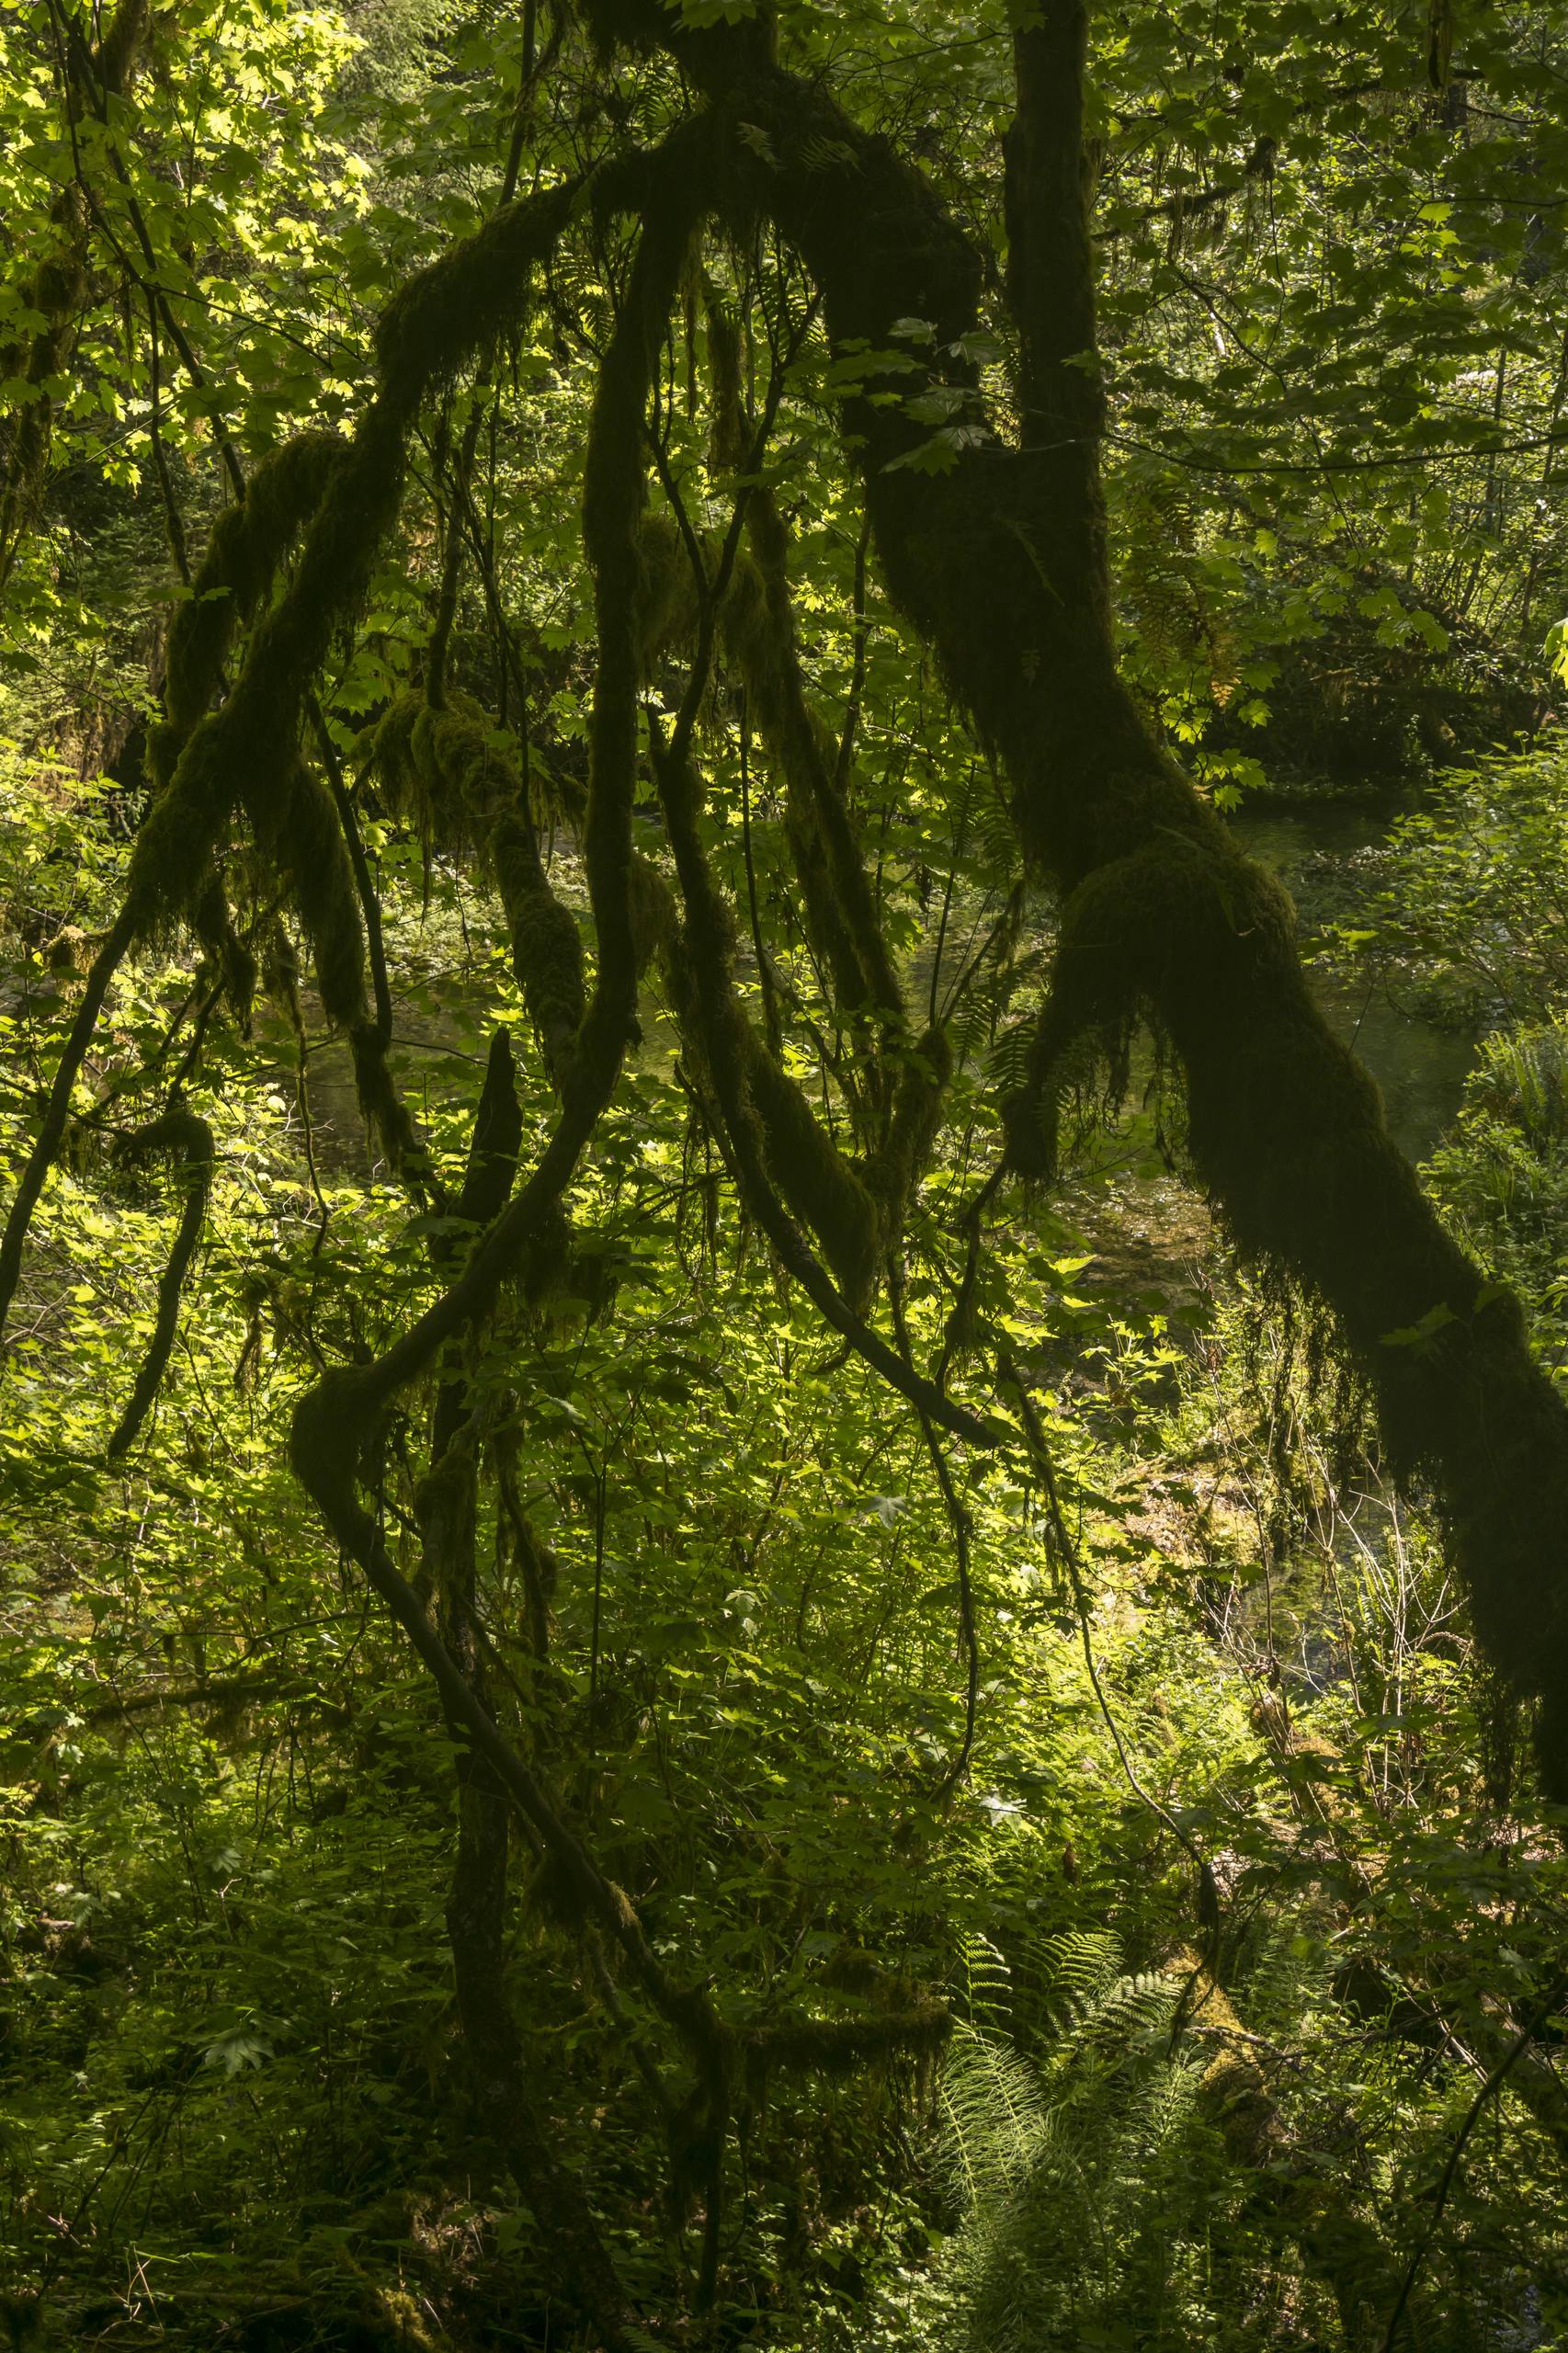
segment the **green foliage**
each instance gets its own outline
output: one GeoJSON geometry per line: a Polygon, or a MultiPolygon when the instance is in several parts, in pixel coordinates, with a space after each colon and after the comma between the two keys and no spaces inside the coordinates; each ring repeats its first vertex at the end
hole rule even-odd
{"type": "MultiPolygon", "coordinates": [[[[1241,1274],[1167,1165],[1182,1147],[1166,1040],[1152,1058],[1123,1023],[1062,1071],[1054,1191],[996,1194],[1004,1106],[1026,1079],[1057,926],[1026,868],[1010,781],[911,635],[842,426],[896,414],[909,434],[870,502],[955,497],[1017,422],[996,132],[1012,108],[1008,10],[664,0],[590,12],[636,45],[607,64],[573,12],[458,1],[155,10],[123,99],[74,99],[55,40],[71,12],[10,12],[0,29],[0,437],[28,496],[0,607],[0,1163],[8,1204],[82,995],[129,889],[139,917],[77,1068],[0,1362],[0,2310],[18,2344],[585,2345],[558,2217],[484,2107],[453,1857],[483,1829],[472,1761],[392,1619],[288,1470],[290,1419],[329,1370],[392,1358],[407,1376],[352,1435],[348,1486],[394,1570],[632,1924],[645,1959],[588,1924],[538,1824],[502,1829],[484,1949],[551,2173],[582,2197],[636,2317],[622,2340],[1041,2353],[1043,2347],[1345,2346],[1358,2341],[1311,2207],[1391,2263],[1431,2235],[1421,2343],[1557,2342],[1564,2328],[1566,2120],[1547,2040],[1567,1886],[1518,1701],[1476,1668],[1440,1531],[1398,1493],[1312,1310],[1269,1272],[1241,1274]],[[955,354],[912,316],[887,352],[836,335],[795,253],[748,215],[783,133],[736,124],[739,176],[685,260],[643,427],[647,511],[610,516],[642,597],[608,678],[581,507],[602,368],[631,278],[638,152],[687,132],[707,38],[778,58],[848,110],[798,162],[834,205],[885,131],[985,256],[981,311],[955,354]],[[624,949],[637,992],[619,1076],[550,1207],[481,1314],[407,1354],[483,1243],[465,1187],[482,1076],[504,1029],[520,1078],[515,1205],[544,1161],[562,1165],[594,993],[624,949]],[[703,996],[716,971],[733,996],[742,1108],[787,1206],[894,1368],[930,1384],[915,1411],[865,1358],[834,1343],[738,1179],[703,996]],[[722,954],[700,968],[660,810],[658,754],[684,728],[699,777],[691,832],[722,915],[722,954]],[[1476,2082],[1548,2011],[1486,2111],[1486,2161],[1433,2197],[1476,2082]],[[1026,1369],[1051,1478],[996,1372],[1026,1369]],[[472,1514],[467,1585],[432,1540],[472,1514]],[[598,814],[624,789],[630,825],[606,862],[598,814]],[[625,941],[603,925],[608,889],[633,912],[625,941]]],[[[1266,64],[1245,11],[1099,12],[1091,90],[1117,633],[1133,690],[1222,807],[1273,771],[1407,772],[1540,716],[1540,597],[1561,566],[1562,26],[1554,6],[1466,20],[1440,92],[1412,27],[1366,6],[1287,10],[1266,64]]],[[[1440,775],[1345,928],[1397,988],[1510,1029],[1486,1046],[1430,1181],[1560,1353],[1568,1214],[1562,765],[1549,747],[1440,775]]]]}
{"type": "Polygon", "coordinates": [[[949,2063],[943,2109],[971,2215],[955,2257],[967,2289],[969,2339],[989,2348],[1130,2343],[1154,2326],[1153,2342],[1189,2343],[1195,2332],[1210,2336],[1216,2316],[1181,2245],[1195,2220],[1207,2234],[1223,2193],[1224,2168],[1215,2132],[1196,2113],[1200,2061],[1186,2054],[1170,2063],[1170,2027],[1181,1984],[1162,1974],[1123,1975],[1114,1937],[1087,1932],[1051,1941],[1052,2029],[1045,2066],[1036,2073],[1006,2048],[960,2043],[949,2063]]]}
{"type": "Polygon", "coordinates": [[[1388,956],[1395,975],[1430,992],[1449,1017],[1522,1025],[1562,1006],[1568,992],[1568,943],[1562,910],[1568,860],[1562,765],[1549,740],[1538,749],[1443,777],[1418,810],[1402,821],[1393,836],[1395,884],[1376,910],[1375,924],[1354,943],[1374,956],[1388,956]]]}

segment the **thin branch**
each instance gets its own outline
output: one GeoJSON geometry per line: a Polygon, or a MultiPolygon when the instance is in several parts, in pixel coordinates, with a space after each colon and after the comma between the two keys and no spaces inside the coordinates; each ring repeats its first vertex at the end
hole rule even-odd
{"type": "Polygon", "coordinates": [[[1562,1971],[1552,1981],[1545,1995],[1474,2094],[1452,2145],[1437,2189],[1431,2219],[1409,2262],[1382,2341],[1381,2353],[1392,2353],[1399,2329],[1422,2268],[1432,2245],[1456,2178],[1464,2149],[1486,2105],[1500,2090],[1510,2070],[1528,2049],[1568,1987],[1568,1971],[1562,1971]]]}

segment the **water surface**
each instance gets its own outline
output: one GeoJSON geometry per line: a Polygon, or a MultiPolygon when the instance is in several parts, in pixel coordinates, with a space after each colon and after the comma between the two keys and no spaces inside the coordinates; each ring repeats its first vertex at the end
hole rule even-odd
{"type": "MultiPolygon", "coordinates": [[[[1393,1139],[1417,1160],[1429,1154],[1457,1113],[1478,1041],[1476,1033],[1435,1022],[1399,986],[1315,963],[1309,967],[1314,992],[1335,1032],[1350,1044],[1379,1083],[1393,1139]]],[[[1365,919],[1383,880],[1377,856],[1408,803],[1387,795],[1301,795],[1256,796],[1228,819],[1231,829],[1246,851],[1278,874],[1296,903],[1304,945],[1328,922],[1365,919]]]]}

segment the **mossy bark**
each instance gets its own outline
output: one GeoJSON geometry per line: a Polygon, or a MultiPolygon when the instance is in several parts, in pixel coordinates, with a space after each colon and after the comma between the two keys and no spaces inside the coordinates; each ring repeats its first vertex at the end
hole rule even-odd
{"type": "MultiPolygon", "coordinates": [[[[666,958],[677,1015],[692,1052],[706,1063],[714,1050],[710,1026],[722,1017],[740,1060],[745,1097],[761,1124],[768,1173],[790,1209],[813,1233],[845,1300],[858,1316],[870,1304],[880,1256],[897,1241],[910,1198],[933,1148],[952,1061],[947,1040],[934,1022],[910,1051],[903,994],[835,770],[834,745],[807,696],[789,588],[785,527],[766,491],[752,489],[744,508],[752,553],[734,562],[718,613],[718,635],[745,686],[753,716],[787,796],[787,827],[808,935],[833,985],[835,1014],[870,1046],[863,1097],[848,1104],[866,1147],[858,1156],[842,1152],[818,1120],[803,1090],[741,1011],[733,983],[734,926],[694,839],[686,864],[694,890],[699,867],[707,879],[687,913],[704,946],[706,979],[699,988],[684,949],[666,958]]],[[[642,534],[641,642],[644,669],[697,639],[699,591],[687,549],[666,517],[645,517],[642,534]]],[[[690,759],[676,759],[666,773],[679,802],[700,788],[690,759]]],[[[716,545],[699,549],[712,574],[720,569],[716,545]]],[[[735,419],[726,438],[738,449],[741,427],[735,419]]]]}
{"type": "Polygon", "coordinates": [[[214,1161],[214,1141],[210,1128],[200,1119],[176,1106],[126,1142],[120,1152],[125,1160],[142,1162],[166,1156],[174,1161],[185,1197],[170,1254],[159,1281],[153,1330],[130,1398],[107,1447],[109,1461],[120,1460],[135,1441],[156,1396],[173,1350],[182,1289],[203,1230],[214,1161]]]}
{"type": "Polygon", "coordinates": [[[415,817],[426,840],[454,852],[479,846],[500,892],[511,934],[513,969],[557,1086],[565,1081],[586,1003],[583,950],[575,919],[552,891],[542,861],[524,779],[483,713],[467,697],[449,694],[438,708],[415,694],[402,698],[390,708],[377,732],[375,754],[390,799],[415,817]]]}
{"type": "Polygon", "coordinates": [[[1189,1973],[1189,1993],[1182,2023],[1210,2042],[1214,2053],[1200,2081],[1199,2104],[1219,2128],[1228,2156],[1257,2179],[1251,2206],[1266,2234],[1296,2247],[1308,2269],[1334,2296],[1346,2347],[1369,2352],[1379,2342],[1400,2290],[1400,2267],[1380,2234],[1359,2216],[1321,2154],[1301,2146],[1273,2095],[1254,2039],[1243,2027],[1229,1995],[1194,1955],[1185,1954],[1176,1962],[1189,1973]]]}
{"type": "MultiPolygon", "coordinates": [[[[1568,1796],[1568,1415],[1532,1358],[1518,1309],[1452,1242],[1389,1134],[1375,1085],[1327,1027],[1301,967],[1290,904],[1275,881],[1237,851],[1222,823],[1159,742],[1119,676],[1111,636],[1098,474],[1091,264],[1081,133],[1085,13],[1078,0],[1046,0],[1016,38],[1020,106],[1008,150],[1009,285],[1023,337],[1026,432],[1017,448],[991,429],[943,475],[901,464],[926,436],[910,404],[938,381],[984,416],[959,342],[975,326],[982,271],[974,250],[916,167],[886,139],[866,133],[825,93],[732,42],[687,48],[687,70],[748,127],[727,142],[730,206],[769,215],[806,261],[836,347],[890,349],[899,320],[928,322],[933,340],[908,347],[915,369],[868,381],[843,412],[888,587],[1008,772],[1021,843],[1062,897],[1062,947],[1033,1086],[1047,1095],[1060,1046],[1089,1028],[1146,1012],[1172,1044],[1186,1075],[1192,1166],[1244,1253],[1278,1261],[1328,1304],[1373,1390],[1389,1453],[1401,1475],[1429,1480],[1466,1581],[1480,1642],[1517,1688],[1539,1699],[1539,1749],[1551,1790],[1568,1796]]],[[[1014,1120],[1014,1156],[1028,1174],[1028,1142],[1049,1120],[1014,1120]]]]}

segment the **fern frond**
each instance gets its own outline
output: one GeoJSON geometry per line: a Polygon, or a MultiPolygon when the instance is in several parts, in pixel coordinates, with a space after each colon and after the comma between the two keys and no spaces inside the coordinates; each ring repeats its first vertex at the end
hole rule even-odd
{"type": "Polygon", "coordinates": [[[1042,1947],[1050,1970],[1051,1999],[1049,2012],[1059,2037],[1070,2037],[1109,1993],[1120,1975],[1120,1949],[1115,1936],[1104,1930],[1076,1930],[1043,1939],[1042,1947]]]}
{"type": "Polygon", "coordinates": [[[974,2212],[1024,2175],[1039,2152],[1049,2128],[1035,2074],[1008,2044],[962,2026],[955,2031],[939,2078],[937,2098],[943,2120],[952,2187],[967,2211],[974,2212]]]}
{"type": "Polygon", "coordinates": [[[963,1986],[960,1997],[970,2027],[979,2030],[1006,2018],[1011,2011],[1011,1972],[1004,1955],[981,1930],[962,1929],[959,1937],[960,1959],[963,1973],[963,1986]]]}
{"type": "Polygon", "coordinates": [[[1119,1977],[1105,1992],[1080,2029],[1099,2038],[1124,2043],[1133,2036],[1145,2037],[1166,2032],[1179,1990],[1180,1979],[1161,1972],[1148,1972],[1119,1977]]]}
{"type": "Polygon", "coordinates": [[[1029,1051],[1036,1025],[1027,1017],[1011,1022],[999,1034],[987,1060],[987,1077],[994,1088],[1004,1096],[1017,1093],[1023,1086],[1028,1071],[1029,1051]]]}

